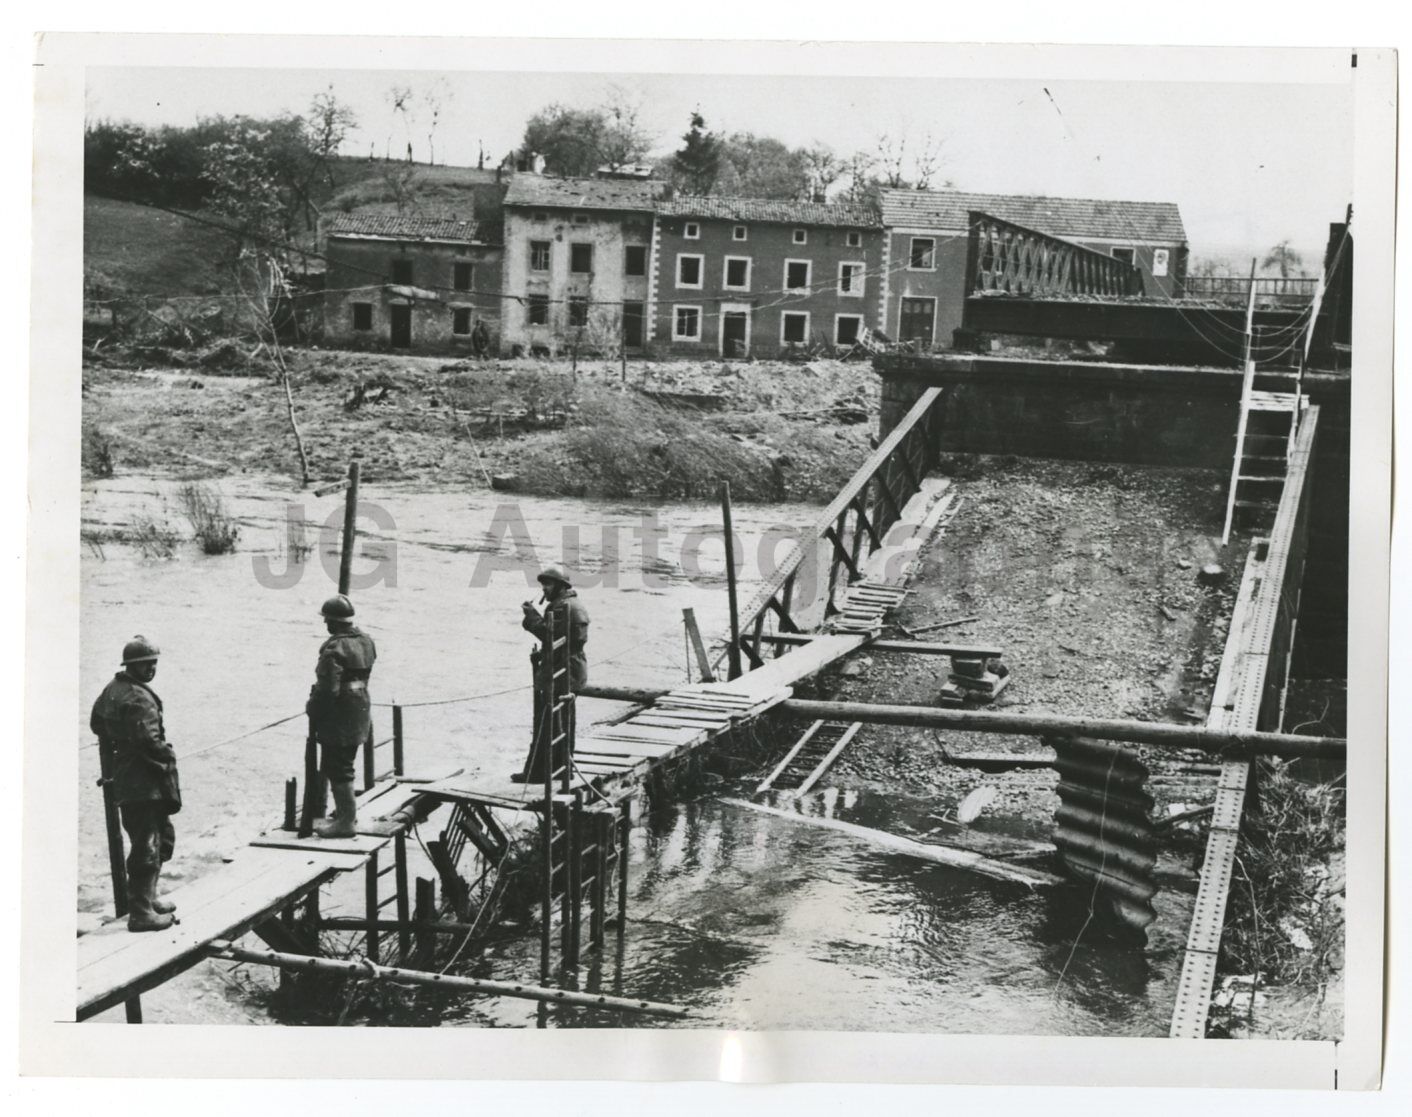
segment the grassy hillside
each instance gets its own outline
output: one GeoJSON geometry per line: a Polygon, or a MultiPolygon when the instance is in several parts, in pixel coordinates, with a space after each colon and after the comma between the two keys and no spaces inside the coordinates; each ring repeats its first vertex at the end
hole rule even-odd
{"type": "MultiPolygon", "coordinates": [[[[229,253],[230,241],[220,230],[163,210],[93,194],[85,195],[85,288],[103,295],[123,294],[168,295],[214,294],[224,289],[219,263],[229,253]]],[[[499,221],[502,187],[496,184],[494,170],[414,164],[406,186],[405,213],[453,213],[464,219],[499,221]]],[[[396,212],[396,190],[390,179],[404,171],[406,165],[347,158],[337,161],[332,183],[321,203],[325,212],[396,212]]]]}
{"type": "Polygon", "coordinates": [[[90,289],[102,287],[113,293],[134,293],[160,295],[216,293],[222,289],[219,261],[230,251],[230,240],[218,229],[142,205],[87,194],[84,207],[85,286],[90,289]]]}
{"type": "Polygon", "coordinates": [[[343,158],[338,160],[334,172],[336,186],[324,207],[326,212],[396,212],[394,180],[408,173],[407,191],[411,195],[405,209],[407,213],[432,212],[493,222],[499,221],[503,186],[497,183],[494,169],[416,164],[392,163],[375,160],[343,158]]]}

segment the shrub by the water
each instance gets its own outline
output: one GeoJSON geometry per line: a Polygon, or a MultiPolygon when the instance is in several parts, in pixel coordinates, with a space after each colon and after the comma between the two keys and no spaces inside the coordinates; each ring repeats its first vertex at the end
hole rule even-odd
{"type": "Polygon", "coordinates": [[[178,499],[184,514],[190,523],[194,537],[207,555],[218,555],[233,552],[239,535],[239,528],[225,506],[224,499],[218,490],[204,483],[188,482],[178,490],[178,499]]]}

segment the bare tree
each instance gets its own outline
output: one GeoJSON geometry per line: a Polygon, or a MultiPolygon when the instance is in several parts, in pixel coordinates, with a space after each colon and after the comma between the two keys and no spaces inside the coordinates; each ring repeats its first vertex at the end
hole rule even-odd
{"type": "Polygon", "coordinates": [[[844,173],[849,181],[845,196],[850,203],[862,205],[875,200],[878,182],[874,173],[877,160],[871,152],[857,151],[845,163],[844,173]]]}
{"type": "Polygon", "coordinates": [[[404,215],[407,209],[414,203],[416,195],[415,187],[419,177],[414,163],[387,163],[382,166],[380,175],[388,197],[395,205],[399,216],[404,215]]]}
{"type": "MultiPolygon", "coordinates": [[[[944,137],[937,137],[929,131],[923,135],[920,148],[915,152],[912,162],[915,188],[919,190],[925,190],[930,188],[943,163],[944,137]]],[[[947,187],[953,185],[948,181],[940,184],[947,187]]]]}
{"type": "Polygon", "coordinates": [[[877,140],[874,167],[881,185],[891,188],[900,188],[908,185],[905,173],[907,140],[905,134],[895,136],[889,133],[883,133],[877,140]]]}
{"type": "Polygon", "coordinates": [[[242,316],[257,341],[256,354],[262,349],[269,354],[275,370],[275,378],[283,392],[288,422],[298,457],[302,484],[307,487],[311,482],[309,462],[297,415],[291,375],[281,343],[278,316],[285,311],[292,313],[293,297],[283,263],[274,252],[267,252],[252,248],[243,253],[234,270],[235,288],[240,295],[242,316]]]}
{"type": "Polygon", "coordinates": [[[454,92],[444,78],[437,78],[423,91],[421,99],[428,112],[427,126],[428,162],[434,165],[436,160],[435,153],[435,136],[443,115],[449,108],[454,98],[454,92]]]}
{"type": "Polygon", "coordinates": [[[609,83],[602,110],[605,120],[605,127],[601,136],[601,154],[608,166],[614,169],[642,159],[651,148],[655,138],[644,125],[641,96],[616,83],[609,83]]]}
{"type": "Polygon", "coordinates": [[[386,152],[386,157],[390,159],[390,148],[391,138],[397,122],[401,122],[410,158],[411,144],[411,129],[415,114],[414,91],[408,86],[393,85],[387,92],[386,98],[391,108],[393,125],[389,129],[386,152]]]}
{"type": "Polygon", "coordinates": [[[948,179],[937,184],[936,179],[943,164],[944,137],[938,137],[930,132],[925,133],[919,146],[912,146],[910,156],[908,138],[905,131],[896,134],[884,133],[877,140],[875,165],[878,171],[877,180],[882,187],[928,189],[935,185],[949,188],[954,184],[948,179]]]}

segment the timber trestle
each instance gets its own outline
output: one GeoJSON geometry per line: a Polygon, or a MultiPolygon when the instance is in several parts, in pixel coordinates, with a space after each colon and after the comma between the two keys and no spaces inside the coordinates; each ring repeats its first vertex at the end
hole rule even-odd
{"type": "MultiPolygon", "coordinates": [[[[891,529],[903,519],[904,509],[919,491],[939,452],[941,388],[928,388],[796,544],[756,596],[740,613],[739,646],[753,668],[764,666],[765,623],[773,617],[783,633],[802,633],[803,627],[796,618],[796,597],[808,561],[822,542],[829,545],[823,615],[826,621],[848,610],[836,600],[839,589],[868,579],[867,558],[887,546],[891,529]]],[[[867,631],[857,624],[861,617],[841,617],[849,631],[867,631]]]]}

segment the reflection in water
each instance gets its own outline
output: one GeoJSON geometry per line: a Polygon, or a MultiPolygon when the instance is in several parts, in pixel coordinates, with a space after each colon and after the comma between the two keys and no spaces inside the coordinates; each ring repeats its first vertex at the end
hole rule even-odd
{"type": "MultiPolygon", "coordinates": [[[[694,1006],[706,1015],[693,1026],[1037,1034],[1165,1035],[1190,900],[1166,896],[1148,952],[1107,933],[1102,919],[1089,920],[1083,889],[1038,892],[875,849],[850,838],[703,799],[659,811],[635,833],[629,924],[578,974],[581,987],[694,1006]]],[[[822,792],[800,803],[801,813],[825,813],[854,822],[892,824],[936,805],[902,802],[867,794],[822,792]]],[[[538,955],[529,939],[490,950],[474,972],[502,978],[532,972],[538,955]]],[[[560,1007],[551,1015],[550,1026],[662,1027],[662,1021],[560,1007]]],[[[532,1026],[533,1006],[447,1006],[447,1019],[532,1026]]]]}

